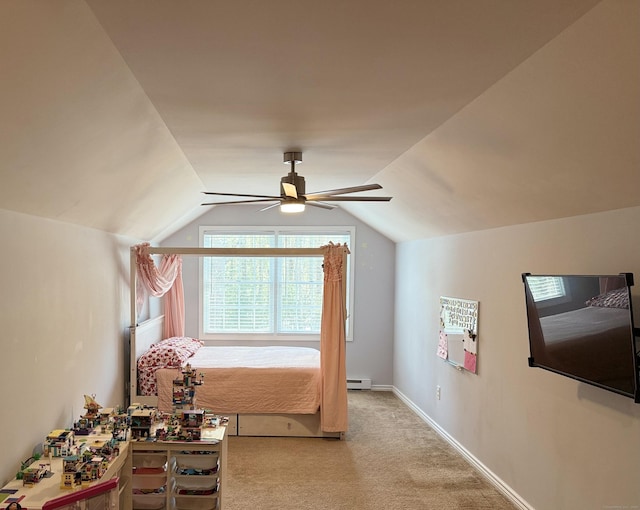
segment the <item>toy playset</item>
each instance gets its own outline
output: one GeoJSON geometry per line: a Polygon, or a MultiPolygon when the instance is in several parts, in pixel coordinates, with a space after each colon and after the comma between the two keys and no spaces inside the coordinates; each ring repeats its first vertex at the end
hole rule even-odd
{"type": "Polygon", "coordinates": [[[43,442],[43,454],[49,458],[49,463],[35,464],[38,458],[33,457],[23,463],[16,477],[23,481],[23,486],[33,486],[43,478],[51,475],[51,458],[58,457],[62,458],[61,489],[72,489],[92,483],[100,479],[113,459],[119,455],[121,441],[200,441],[203,429],[211,429],[225,423],[226,419],[196,408],[196,387],[203,383],[203,376],[187,365],[182,371],[182,377],[174,381],[173,413],[161,415],[156,409],[134,403],[127,408],[126,412],[120,408],[103,408],[95,399],[95,395],[85,395],[85,413],[68,429],[57,429],[50,432],[43,442]],[[110,433],[111,437],[107,439],[88,441],[86,435],[110,433]]]}
{"type": "Polygon", "coordinates": [[[180,409],[189,409],[191,410],[196,408],[196,386],[203,385],[204,373],[197,374],[196,370],[192,369],[191,365],[187,364],[182,370],[182,378],[178,378],[173,381],[173,390],[172,394],[173,406],[174,411],[180,409]]]}

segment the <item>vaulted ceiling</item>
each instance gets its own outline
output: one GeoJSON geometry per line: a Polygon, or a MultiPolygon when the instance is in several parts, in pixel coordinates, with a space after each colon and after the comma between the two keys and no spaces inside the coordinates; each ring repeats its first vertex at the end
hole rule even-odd
{"type": "Polygon", "coordinates": [[[0,208],[51,218],[140,239],[160,240],[204,212],[202,190],[279,195],[279,179],[288,171],[282,162],[285,150],[303,151],[303,164],[296,170],[306,178],[308,192],[378,182],[385,188],[378,193],[395,197],[388,203],[345,203],[340,206],[395,241],[419,239],[640,205],[640,3],[635,0],[273,0],[20,0],[0,3],[0,208]]]}

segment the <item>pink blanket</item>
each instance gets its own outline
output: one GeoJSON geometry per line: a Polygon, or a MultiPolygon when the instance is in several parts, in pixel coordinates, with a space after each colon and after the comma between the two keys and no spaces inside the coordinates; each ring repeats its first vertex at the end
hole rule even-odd
{"type": "MultiPolygon", "coordinates": [[[[273,346],[265,347],[216,347],[201,347],[187,362],[200,373],[204,373],[204,384],[196,387],[196,404],[198,408],[209,409],[216,413],[225,414],[257,413],[314,414],[319,410],[321,377],[320,368],[320,352],[314,348],[273,346]]],[[[158,407],[160,411],[171,412],[173,380],[181,375],[179,369],[162,368],[155,372],[158,391],[158,407]]]]}

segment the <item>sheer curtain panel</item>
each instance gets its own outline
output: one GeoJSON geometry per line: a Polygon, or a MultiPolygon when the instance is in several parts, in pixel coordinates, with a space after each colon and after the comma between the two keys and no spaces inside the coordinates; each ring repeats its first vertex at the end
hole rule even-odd
{"type": "MultiPolygon", "coordinates": [[[[136,256],[137,282],[141,282],[144,290],[154,297],[165,296],[164,303],[165,316],[164,325],[164,338],[176,337],[183,337],[185,328],[184,293],[182,279],[182,258],[177,254],[163,255],[159,268],[157,268],[149,252],[149,243],[143,243],[135,246],[136,256]]],[[[140,291],[137,299],[142,299],[140,291]]]]}
{"type": "Polygon", "coordinates": [[[346,347],[345,328],[346,314],[344,268],[346,257],[349,251],[346,245],[330,244],[322,247],[324,251],[324,284],[320,341],[322,381],[321,402],[322,409],[321,418],[321,427],[324,432],[346,432],[348,428],[346,367],[346,347]]]}

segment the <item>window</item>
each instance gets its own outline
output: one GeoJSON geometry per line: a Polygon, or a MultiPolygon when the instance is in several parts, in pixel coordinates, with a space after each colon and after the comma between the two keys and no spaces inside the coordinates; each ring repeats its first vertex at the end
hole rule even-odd
{"type": "Polygon", "coordinates": [[[563,277],[545,276],[536,276],[534,277],[529,277],[528,282],[534,301],[539,302],[547,301],[550,305],[553,299],[554,304],[567,297],[567,292],[565,288],[563,277]]]}
{"type": "MultiPolygon", "coordinates": [[[[323,286],[322,257],[270,257],[217,256],[201,258],[201,325],[200,337],[204,339],[228,339],[232,337],[260,340],[318,340],[320,332],[323,286]]],[[[201,246],[217,248],[317,248],[330,242],[348,244],[351,254],[347,259],[347,304],[350,311],[352,242],[355,231],[355,227],[320,228],[314,229],[306,226],[303,232],[300,228],[272,227],[243,229],[218,227],[201,227],[201,246]]],[[[347,325],[347,338],[349,334],[349,319],[347,325]]]]}

